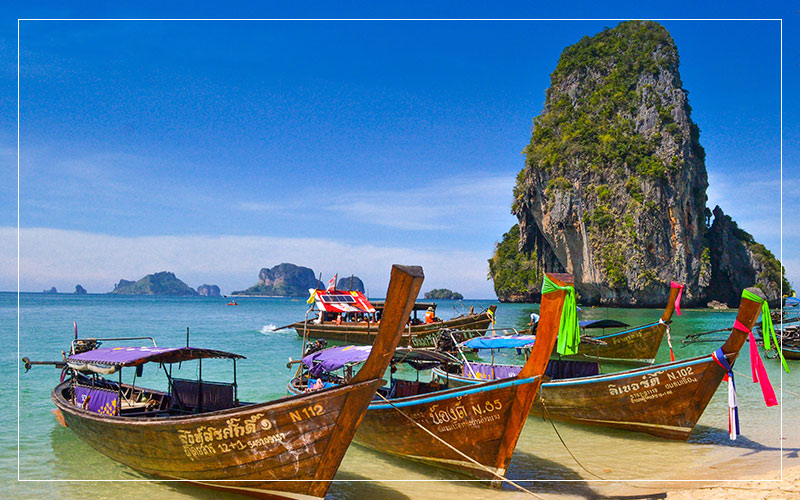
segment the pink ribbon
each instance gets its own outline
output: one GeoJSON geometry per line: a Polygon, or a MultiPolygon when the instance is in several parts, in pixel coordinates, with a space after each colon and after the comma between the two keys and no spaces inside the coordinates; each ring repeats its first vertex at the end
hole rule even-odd
{"type": "Polygon", "coordinates": [[[749,333],[749,348],[750,352],[752,376],[754,383],[760,383],[763,396],[767,407],[778,405],[777,399],[773,388],[770,382],[762,360],[760,357],[754,336],[751,330],[736,319],[734,325],[734,329],[749,333]]]}
{"type": "Polygon", "coordinates": [[[680,316],[681,314],[680,303],[685,285],[682,285],[673,281],[670,286],[671,288],[675,288],[679,289],[679,291],[674,304],[676,312],[680,316]]]}

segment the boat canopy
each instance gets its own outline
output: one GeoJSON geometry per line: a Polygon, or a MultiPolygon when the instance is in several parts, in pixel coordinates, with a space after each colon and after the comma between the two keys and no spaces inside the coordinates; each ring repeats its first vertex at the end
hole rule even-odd
{"type": "Polygon", "coordinates": [[[535,340],[535,335],[503,335],[501,336],[486,336],[473,338],[459,344],[459,346],[474,349],[496,349],[529,347],[533,345],[535,340]]]}
{"type": "Polygon", "coordinates": [[[363,313],[374,313],[376,310],[363,293],[356,291],[324,290],[318,290],[311,289],[310,291],[313,295],[318,309],[326,312],[335,313],[346,313],[350,312],[363,313]]]}
{"type": "Polygon", "coordinates": [[[209,358],[244,359],[245,357],[238,354],[209,349],[190,347],[167,348],[151,347],[129,347],[104,347],[69,356],[67,360],[69,367],[81,371],[93,371],[101,373],[112,373],[122,366],[137,366],[148,362],[167,363],[174,363],[196,359],[209,358]]]}
{"type": "Polygon", "coordinates": [[[619,328],[630,326],[623,322],[617,320],[609,319],[603,319],[601,320],[591,320],[579,321],[579,327],[584,329],[601,328],[612,328],[621,327],[619,328]]]}
{"type": "MultiPolygon", "coordinates": [[[[431,307],[435,310],[437,308],[437,304],[434,302],[415,302],[413,307],[413,311],[424,311],[431,307]]],[[[381,310],[384,308],[385,300],[376,300],[372,302],[376,309],[381,310]]]]}
{"type": "Polygon", "coordinates": [[[792,307],[800,305],[800,298],[794,297],[787,297],[785,300],[785,306],[788,307],[792,307]]]}
{"type": "MultiPolygon", "coordinates": [[[[302,362],[310,371],[311,375],[318,376],[324,372],[331,372],[348,365],[355,365],[366,361],[371,351],[371,346],[351,346],[334,347],[315,352],[302,358],[302,362]]],[[[401,363],[406,363],[417,369],[424,369],[444,363],[455,364],[460,364],[459,360],[448,354],[428,349],[416,349],[408,347],[397,347],[392,360],[392,364],[401,363]]]]}

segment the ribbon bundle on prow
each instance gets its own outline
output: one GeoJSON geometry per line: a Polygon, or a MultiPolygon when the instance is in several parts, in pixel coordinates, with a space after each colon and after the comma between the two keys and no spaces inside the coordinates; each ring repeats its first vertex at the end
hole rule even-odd
{"type": "Polygon", "coordinates": [[[781,350],[781,347],[777,339],[770,313],[768,302],[745,290],[742,295],[742,297],[761,303],[762,309],[762,335],[765,349],[767,350],[771,349],[771,345],[770,341],[774,342],[775,347],[784,369],[787,373],[791,372],[781,350]]]}
{"type": "Polygon", "coordinates": [[[562,309],[562,314],[558,333],[557,344],[557,352],[562,355],[569,355],[577,353],[580,340],[579,325],[577,317],[577,306],[574,286],[560,286],[555,283],[545,274],[542,286],[542,295],[558,290],[562,290],[566,291],[566,295],[562,309]]]}
{"type": "Polygon", "coordinates": [[[731,364],[728,361],[721,347],[711,354],[716,363],[726,370],[726,374],[723,379],[728,382],[728,414],[730,439],[735,440],[739,432],[738,405],[734,377],[731,364]]]}

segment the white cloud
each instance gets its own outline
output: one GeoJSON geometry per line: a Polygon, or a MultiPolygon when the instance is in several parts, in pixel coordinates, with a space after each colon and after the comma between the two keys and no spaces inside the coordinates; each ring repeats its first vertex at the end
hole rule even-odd
{"type": "MultiPolygon", "coordinates": [[[[55,286],[60,292],[72,292],[76,283],[93,293],[109,292],[119,279],[138,279],[147,274],[166,270],[171,271],[193,288],[205,283],[220,285],[223,294],[255,284],[260,268],[288,262],[312,268],[317,273],[322,272],[324,281],[337,272],[342,276],[356,275],[362,278],[373,296],[385,294],[391,263],[422,265],[427,275],[423,290],[444,286],[459,291],[467,297],[486,298],[494,296],[490,281],[486,280],[488,252],[426,249],[352,244],[323,238],[281,238],[250,236],[158,236],[126,237],[76,231],[44,228],[23,228],[21,232],[20,288],[24,291],[38,291],[55,286]]],[[[17,229],[6,227],[0,230],[0,290],[15,290],[17,273],[16,248],[17,229]]]]}
{"type": "MultiPolygon", "coordinates": [[[[354,189],[348,192],[345,200],[339,199],[319,204],[316,208],[332,217],[341,217],[355,224],[364,224],[416,231],[473,231],[476,223],[481,224],[497,219],[497,214],[508,214],[511,201],[511,192],[515,181],[513,176],[479,173],[454,178],[429,180],[422,186],[399,186],[394,190],[380,190],[354,189]]],[[[236,205],[243,211],[268,211],[272,212],[289,208],[299,208],[300,204],[289,202],[279,204],[256,202],[243,202],[236,205]]]]}

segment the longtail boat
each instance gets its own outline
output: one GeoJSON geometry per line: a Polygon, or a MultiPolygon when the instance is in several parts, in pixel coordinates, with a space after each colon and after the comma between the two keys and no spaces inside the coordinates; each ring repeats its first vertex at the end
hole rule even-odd
{"type": "MultiPolygon", "coordinates": [[[[491,381],[468,387],[450,388],[443,384],[397,379],[391,380],[390,388],[382,388],[369,407],[355,437],[356,442],[371,449],[443,467],[492,481],[493,486],[501,484],[538,389],[560,327],[561,314],[564,307],[574,307],[574,288],[553,276],[549,287],[543,294],[537,341],[528,360],[516,377],[507,380],[491,381]],[[565,306],[565,300],[570,295],[572,306],[565,306]]],[[[301,371],[288,385],[289,393],[296,393],[311,384],[325,383],[326,371],[323,363],[318,371],[314,366],[321,358],[312,358],[303,362],[311,371],[301,371]]],[[[431,368],[427,365],[417,368],[431,368]]]]}
{"type": "MultiPolygon", "coordinates": [[[[98,451],[140,472],[161,478],[180,479],[208,487],[260,498],[320,498],[324,497],[370,401],[378,387],[400,338],[400,334],[423,281],[422,268],[393,266],[387,296],[387,306],[370,355],[360,370],[347,384],[264,403],[246,403],[238,401],[236,381],[231,384],[202,381],[202,359],[223,358],[235,360],[244,358],[237,354],[189,346],[177,348],[141,347],[97,347],[98,339],[78,339],[63,363],[68,379],[56,386],[51,396],[65,424],[81,439],[98,451]],[[133,367],[140,371],[145,362],[163,366],[169,385],[169,393],[122,383],[122,368],[133,367]],[[198,359],[200,375],[196,381],[172,378],[172,365],[198,359]],[[117,382],[100,376],[118,373],[117,382]]],[[[43,362],[32,362],[25,358],[26,367],[43,362]]]]}
{"type": "MultiPolygon", "coordinates": [[[[304,320],[280,327],[294,329],[300,337],[308,339],[327,339],[348,343],[372,345],[383,313],[383,301],[372,304],[363,293],[356,291],[328,290],[311,290],[309,300],[312,305],[307,312],[304,320]]],[[[468,338],[482,336],[494,321],[495,304],[479,312],[470,311],[453,318],[426,323],[417,318],[417,311],[436,307],[435,303],[417,303],[413,309],[414,316],[410,315],[404,329],[400,345],[418,347],[434,347],[442,330],[451,329],[458,329],[468,338]]]]}
{"type": "MultiPolygon", "coordinates": [[[[617,331],[613,333],[600,335],[582,337],[586,340],[596,340],[601,342],[581,342],[576,354],[568,356],[556,356],[561,359],[574,360],[602,360],[626,363],[647,364],[652,364],[663,340],[665,334],[669,334],[671,319],[682,294],[683,286],[672,281],[668,302],[659,321],[617,331]]],[[[613,327],[613,323],[606,320],[580,322],[582,330],[597,328],[603,328],[605,324],[613,327]]]]}
{"type": "MultiPolygon", "coordinates": [[[[637,431],[668,439],[687,439],[726,374],[711,354],[689,359],[609,374],[599,374],[597,366],[589,362],[552,360],[548,369],[550,380],[544,382],[532,407],[532,413],[558,420],[637,431]]],[[[764,295],[758,288],[748,288],[743,294],[735,325],[721,349],[729,363],[733,363],[760,313],[764,295]]],[[[479,386],[489,380],[512,376],[519,371],[519,367],[466,362],[455,374],[439,368],[433,370],[434,380],[451,385],[479,386]]]]}

